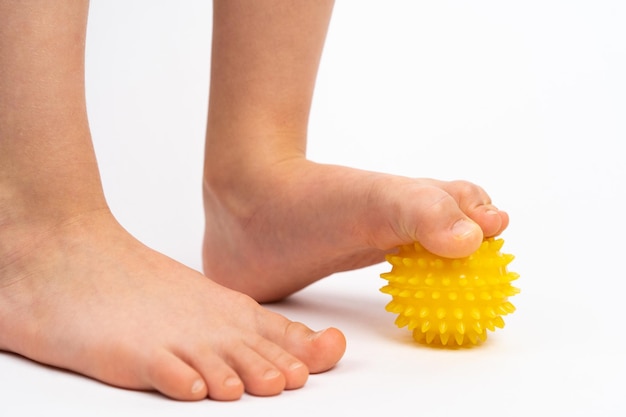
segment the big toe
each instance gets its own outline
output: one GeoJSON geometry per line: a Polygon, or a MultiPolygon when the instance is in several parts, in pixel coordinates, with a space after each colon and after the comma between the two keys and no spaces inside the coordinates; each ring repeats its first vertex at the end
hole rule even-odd
{"type": "Polygon", "coordinates": [[[403,243],[410,243],[417,240],[428,250],[438,255],[451,258],[458,258],[470,255],[480,246],[484,236],[481,226],[461,210],[457,201],[449,194],[439,187],[421,186],[414,190],[413,196],[396,217],[398,219],[397,232],[403,243]]]}
{"type": "Polygon", "coordinates": [[[342,332],[335,328],[328,328],[324,330],[316,332],[301,323],[291,321],[288,325],[284,334],[284,344],[287,350],[289,351],[306,365],[311,373],[319,373],[324,372],[334,367],[342,357],[345,352],[346,346],[346,339],[342,332]]]}

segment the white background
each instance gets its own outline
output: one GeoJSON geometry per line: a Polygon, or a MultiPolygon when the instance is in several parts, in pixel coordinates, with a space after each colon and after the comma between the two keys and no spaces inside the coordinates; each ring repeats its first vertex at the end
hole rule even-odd
{"type": "MultiPolygon", "coordinates": [[[[178,403],[155,394],[120,390],[74,374],[41,366],[11,354],[0,353],[0,416],[254,416],[364,414],[444,416],[460,415],[499,416],[553,415],[558,416],[626,416],[624,375],[626,371],[623,288],[626,227],[624,143],[626,136],[626,3],[619,1],[404,1],[337,0],[321,68],[311,121],[309,155],[314,160],[404,175],[471,180],[483,186],[512,219],[502,250],[517,257],[508,268],[522,274],[516,284],[523,292],[510,300],[518,309],[483,347],[465,350],[435,350],[412,343],[408,330],[395,328],[393,315],[383,309],[389,298],[377,290],[385,283],[377,275],[390,269],[384,264],[331,277],[270,308],[316,328],[337,326],[348,336],[348,351],[333,371],[311,377],[306,387],[270,398],[245,397],[237,402],[178,403]]],[[[203,223],[200,188],[210,53],[211,5],[208,1],[94,0],[91,7],[87,57],[88,104],[93,133],[108,200],[121,222],[145,243],[199,270],[203,223]]]]}

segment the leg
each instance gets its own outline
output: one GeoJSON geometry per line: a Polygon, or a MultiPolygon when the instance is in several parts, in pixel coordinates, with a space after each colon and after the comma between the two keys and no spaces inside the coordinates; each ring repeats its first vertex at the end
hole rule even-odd
{"type": "Polygon", "coordinates": [[[84,93],[84,49],[88,2],[76,0],[0,0],[0,193],[0,349],[15,352],[40,362],[72,370],[117,386],[141,390],[155,389],[180,400],[197,400],[207,396],[228,401],[240,397],[244,389],[255,395],[271,395],[304,385],[309,373],[327,370],[339,360],[345,348],[344,336],[333,328],[319,334],[264,309],[248,297],[219,286],[199,273],[147,248],[130,236],[112,217],[104,198],[89,132],[84,93]]]}
{"type": "Polygon", "coordinates": [[[204,189],[206,220],[204,251],[204,272],[222,284],[247,293],[260,301],[270,301],[284,297],[331,273],[365,266],[382,261],[385,252],[400,244],[419,241],[433,252],[452,257],[467,255],[477,248],[483,237],[500,233],[508,224],[508,214],[496,209],[481,187],[462,181],[446,182],[425,179],[419,180],[313,163],[305,158],[308,119],[317,70],[333,5],[331,0],[312,2],[215,0],[213,60],[205,160],[204,189]]]}

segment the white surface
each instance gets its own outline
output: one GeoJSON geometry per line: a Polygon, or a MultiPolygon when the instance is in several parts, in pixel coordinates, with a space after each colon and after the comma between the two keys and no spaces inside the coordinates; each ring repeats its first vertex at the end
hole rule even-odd
{"type": "MultiPolygon", "coordinates": [[[[626,169],[624,165],[626,98],[626,7],[623,1],[436,1],[337,1],[319,78],[311,124],[310,157],[316,160],[405,175],[468,179],[484,186],[499,206],[509,211],[513,222],[504,235],[504,251],[517,256],[510,269],[520,273],[521,294],[510,299],[519,311],[506,318],[506,328],[491,334],[487,344],[477,349],[452,351],[433,350],[411,343],[408,331],[394,327],[394,316],[383,309],[389,297],[378,292],[386,264],[333,276],[270,308],[317,328],[335,325],[347,334],[349,345],[343,361],[329,373],[312,376],[305,388],[270,398],[245,397],[239,402],[176,403],[158,395],[119,390],[79,376],[41,366],[10,354],[0,353],[0,416],[228,416],[333,415],[349,412],[391,415],[564,416],[626,416],[623,398],[626,367],[623,301],[626,169]]],[[[199,191],[208,82],[211,2],[94,0],[88,40],[88,100],[94,136],[108,199],[120,221],[144,242],[197,269],[203,223],[199,191]]]]}

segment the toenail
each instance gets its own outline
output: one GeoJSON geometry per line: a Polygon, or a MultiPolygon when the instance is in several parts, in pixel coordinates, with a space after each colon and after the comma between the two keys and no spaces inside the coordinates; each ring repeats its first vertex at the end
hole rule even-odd
{"type": "Polygon", "coordinates": [[[304,365],[300,362],[295,362],[291,364],[288,369],[291,370],[296,370],[302,368],[304,365]]]}
{"type": "Polygon", "coordinates": [[[494,209],[488,209],[485,213],[489,215],[498,215],[498,211],[494,209]]]}
{"type": "Polygon", "coordinates": [[[194,394],[199,392],[203,390],[205,386],[205,384],[203,380],[196,380],[193,384],[191,390],[194,394]]]}
{"type": "Polygon", "coordinates": [[[453,234],[458,238],[463,239],[469,236],[475,232],[477,226],[472,222],[465,219],[460,219],[453,225],[452,230],[453,234]]]}
{"type": "Polygon", "coordinates": [[[274,379],[280,376],[280,372],[278,370],[273,369],[266,371],[265,374],[264,373],[263,378],[267,380],[272,379],[274,379]]]}
{"type": "Polygon", "coordinates": [[[322,330],[311,334],[310,333],[309,340],[313,341],[319,338],[327,329],[322,330]]]}
{"type": "Polygon", "coordinates": [[[240,385],[241,382],[239,378],[235,377],[229,377],[224,381],[224,385],[227,386],[235,386],[240,385]]]}

